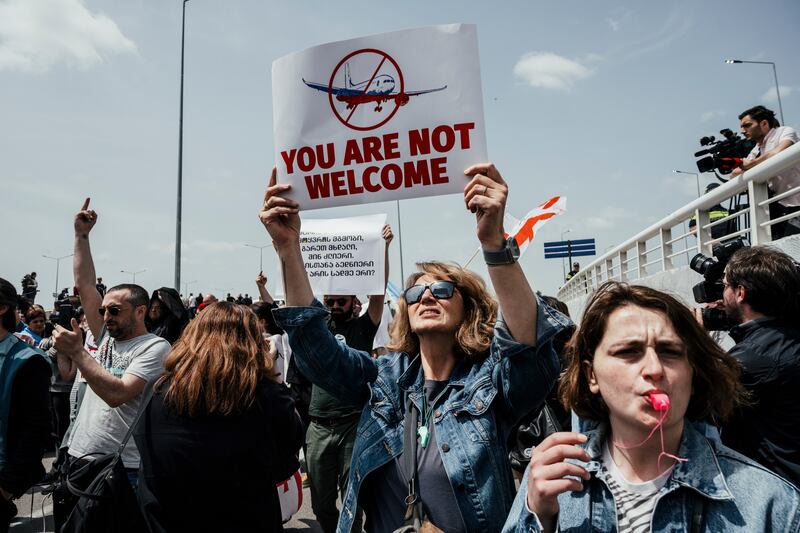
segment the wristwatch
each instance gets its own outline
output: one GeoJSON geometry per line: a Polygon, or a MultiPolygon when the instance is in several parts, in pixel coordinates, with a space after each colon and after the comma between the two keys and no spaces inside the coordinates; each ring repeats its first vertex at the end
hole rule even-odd
{"type": "Polygon", "coordinates": [[[505,241],[504,246],[500,251],[489,251],[483,250],[483,255],[487,266],[509,265],[514,263],[519,259],[520,251],[518,244],[513,236],[509,236],[505,241]]]}

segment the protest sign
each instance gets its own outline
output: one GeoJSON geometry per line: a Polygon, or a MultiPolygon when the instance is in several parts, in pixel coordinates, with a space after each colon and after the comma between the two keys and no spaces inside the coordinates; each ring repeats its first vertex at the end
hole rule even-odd
{"type": "MultiPolygon", "coordinates": [[[[382,229],[386,222],[386,214],[379,214],[337,219],[303,219],[301,225],[300,245],[304,263],[314,294],[320,297],[327,294],[338,295],[364,295],[385,294],[385,242],[382,236],[382,229]]],[[[278,268],[277,285],[275,293],[278,298],[283,298],[284,292],[282,270],[279,263],[278,268]]]]}
{"type": "Polygon", "coordinates": [[[487,161],[476,28],[472,25],[455,24],[400,31],[326,44],[284,56],[272,65],[275,156],[279,183],[290,183],[293,189],[287,196],[297,201],[303,210],[463,192],[467,179],[462,172],[470,165],[487,161]]]}

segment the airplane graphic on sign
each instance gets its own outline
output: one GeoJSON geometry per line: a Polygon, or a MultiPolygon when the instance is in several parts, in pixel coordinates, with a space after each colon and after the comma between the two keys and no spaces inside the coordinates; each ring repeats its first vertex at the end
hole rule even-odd
{"type": "Polygon", "coordinates": [[[301,78],[304,84],[311,88],[328,94],[334,113],[341,122],[354,129],[363,130],[373,129],[387,122],[401,106],[407,105],[411,97],[445,90],[447,85],[437,88],[409,91],[405,90],[403,77],[398,64],[387,53],[374,49],[364,49],[355,51],[344,58],[334,70],[328,83],[318,83],[301,78]],[[393,107],[387,116],[381,115],[376,124],[358,126],[353,123],[352,116],[358,106],[364,104],[374,104],[373,112],[382,113],[385,103],[394,103],[393,107]],[[351,79],[350,60],[356,61],[364,72],[372,72],[371,78],[355,83],[351,79]],[[340,113],[333,104],[334,99],[345,104],[349,114],[340,113]],[[342,81],[339,73],[341,68],[344,72],[342,81]],[[337,78],[341,81],[336,85],[337,78]]]}

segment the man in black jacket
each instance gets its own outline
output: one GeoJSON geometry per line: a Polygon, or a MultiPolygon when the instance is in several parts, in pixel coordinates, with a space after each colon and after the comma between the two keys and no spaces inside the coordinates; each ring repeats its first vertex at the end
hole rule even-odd
{"type": "Polygon", "coordinates": [[[741,381],[752,395],[752,404],[747,408],[742,409],[722,428],[722,440],[728,446],[751,458],[800,487],[800,404],[794,395],[800,390],[800,266],[788,255],[775,249],[758,246],[737,251],[728,262],[723,279],[723,300],[726,313],[736,325],[728,334],[738,343],[729,351],[742,363],[741,381]]]}
{"type": "Polygon", "coordinates": [[[44,477],[44,470],[41,461],[50,434],[49,391],[51,368],[43,353],[20,340],[14,334],[17,293],[12,284],[4,279],[0,278],[0,385],[0,533],[5,533],[17,511],[12,499],[20,496],[31,486],[44,477]]]}

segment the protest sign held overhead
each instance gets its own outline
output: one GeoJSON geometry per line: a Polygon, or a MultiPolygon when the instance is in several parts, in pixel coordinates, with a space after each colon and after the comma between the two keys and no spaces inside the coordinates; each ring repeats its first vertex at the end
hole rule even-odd
{"type": "MultiPolygon", "coordinates": [[[[386,219],[386,214],[380,214],[336,219],[302,219],[300,242],[304,265],[309,277],[313,293],[320,297],[327,294],[336,295],[364,295],[385,294],[385,251],[386,247],[382,232],[386,219]]],[[[283,297],[284,292],[282,270],[279,263],[276,292],[277,297],[283,297]]]]}
{"type": "Polygon", "coordinates": [[[456,24],[400,31],[326,44],[284,56],[272,63],[275,152],[279,183],[291,183],[292,190],[289,196],[298,202],[302,210],[456,193],[461,193],[468,180],[462,171],[471,165],[487,161],[476,29],[474,25],[456,24]]]}

